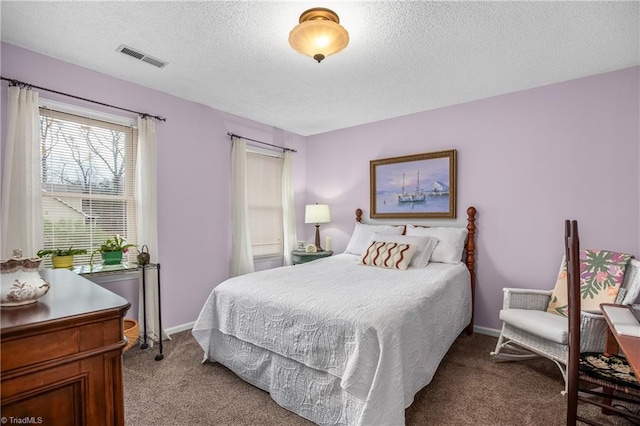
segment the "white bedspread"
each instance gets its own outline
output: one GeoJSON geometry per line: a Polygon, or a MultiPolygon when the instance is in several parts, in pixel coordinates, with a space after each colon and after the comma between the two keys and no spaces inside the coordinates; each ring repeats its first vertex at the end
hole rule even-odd
{"type": "Polygon", "coordinates": [[[404,425],[404,409],[413,402],[414,394],[430,382],[440,362],[455,339],[471,319],[471,295],[468,270],[465,265],[431,263],[425,268],[402,271],[358,265],[358,256],[343,254],[304,264],[267,270],[230,279],[214,288],[204,306],[192,332],[205,353],[204,360],[216,361],[211,353],[212,335],[218,331],[339,378],[341,387],[362,402],[362,409],[355,423],[367,425],[404,425]]]}

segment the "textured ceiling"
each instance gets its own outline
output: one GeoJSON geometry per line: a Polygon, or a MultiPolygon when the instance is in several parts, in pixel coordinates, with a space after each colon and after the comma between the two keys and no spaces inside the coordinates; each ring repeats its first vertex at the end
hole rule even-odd
{"type": "Polygon", "coordinates": [[[2,41],[260,122],[305,136],[633,66],[639,64],[639,2],[529,2],[325,1],[240,1],[168,2],[63,2],[1,1],[2,41]],[[351,39],[349,47],[319,64],[289,48],[287,35],[305,9],[321,6],[336,10],[351,39]],[[116,52],[122,43],[170,63],[161,70],[116,52]]]}

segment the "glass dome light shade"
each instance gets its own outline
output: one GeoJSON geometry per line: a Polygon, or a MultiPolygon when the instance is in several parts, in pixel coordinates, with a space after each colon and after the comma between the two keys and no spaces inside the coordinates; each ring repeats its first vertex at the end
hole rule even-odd
{"type": "Polygon", "coordinates": [[[343,50],[349,44],[349,36],[347,31],[339,24],[339,20],[336,14],[328,9],[318,8],[308,10],[301,15],[299,24],[290,31],[289,38],[289,42],[292,48],[300,53],[313,57],[319,62],[327,56],[337,53],[343,50]]]}

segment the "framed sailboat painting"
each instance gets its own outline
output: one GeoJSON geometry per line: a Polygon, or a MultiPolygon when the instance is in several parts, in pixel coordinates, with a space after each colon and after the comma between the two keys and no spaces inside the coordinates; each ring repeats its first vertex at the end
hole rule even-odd
{"type": "Polygon", "coordinates": [[[443,151],[374,160],[370,160],[370,196],[371,218],[456,218],[456,150],[443,151]]]}

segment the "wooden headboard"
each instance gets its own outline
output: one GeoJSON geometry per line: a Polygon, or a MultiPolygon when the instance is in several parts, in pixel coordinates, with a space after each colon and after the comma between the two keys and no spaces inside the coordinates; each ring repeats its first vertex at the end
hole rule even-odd
{"type": "MultiPolygon", "coordinates": [[[[470,336],[473,332],[474,315],[475,303],[475,289],[476,279],[475,266],[476,262],[475,258],[476,254],[476,246],[475,242],[476,238],[476,219],[475,217],[477,212],[475,207],[472,206],[467,209],[467,226],[468,234],[465,243],[465,252],[463,260],[469,271],[470,275],[470,279],[472,302],[472,312],[471,321],[464,331],[470,336]]],[[[362,223],[362,218],[363,210],[358,208],[355,212],[356,216],[356,221],[362,223]]],[[[426,225],[418,225],[422,227],[426,225]]]]}

